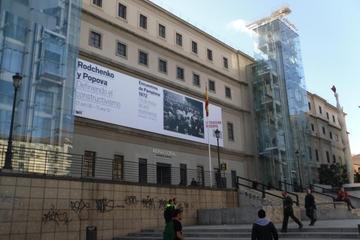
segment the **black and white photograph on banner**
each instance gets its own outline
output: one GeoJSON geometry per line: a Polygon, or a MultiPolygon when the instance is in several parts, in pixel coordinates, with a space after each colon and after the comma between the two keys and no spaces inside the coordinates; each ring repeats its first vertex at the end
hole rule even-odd
{"type": "Polygon", "coordinates": [[[173,92],[168,91],[164,89],[164,129],[170,131],[201,138],[204,138],[204,118],[203,103],[199,101],[195,100],[173,92]]]}

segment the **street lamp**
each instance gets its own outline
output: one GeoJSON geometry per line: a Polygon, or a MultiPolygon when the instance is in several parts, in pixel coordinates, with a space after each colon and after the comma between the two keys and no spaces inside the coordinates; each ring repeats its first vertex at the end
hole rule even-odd
{"type": "Polygon", "coordinates": [[[298,168],[298,172],[300,184],[300,191],[303,191],[302,177],[301,174],[300,159],[300,154],[298,150],[297,149],[295,153],[297,160],[298,168]]]}
{"type": "Polygon", "coordinates": [[[4,169],[8,169],[11,170],[12,168],[12,148],[13,130],[14,120],[15,110],[16,100],[18,88],[20,87],[22,80],[23,77],[18,73],[17,73],[11,78],[13,79],[14,93],[13,103],[12,107],[12,111],[10,127],[9,133],[8,142],[5,160],[4,169]]]}
{"type": "Polygon", "coordinates": [[[215,131],[215,136],[217,140],[217,148],[218,162],[218,166],[217,181],[218,187],[222,186],[220,184],[221,177],[220,160],[219,144],[220,132],[217,128],[215,131]]]}

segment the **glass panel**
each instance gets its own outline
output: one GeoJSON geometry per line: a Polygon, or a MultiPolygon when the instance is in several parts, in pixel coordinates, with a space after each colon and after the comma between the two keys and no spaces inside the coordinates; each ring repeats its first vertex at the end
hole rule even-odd
{"type": "Polygon", "coordinates": [[[51,114],[53,110],[53,93],[51,92],[47,92],[42,90],[38,90],[36,93],[35,101],[36,107],[37,110],[40,111],[44,112],[48,114],[51,114]]]}

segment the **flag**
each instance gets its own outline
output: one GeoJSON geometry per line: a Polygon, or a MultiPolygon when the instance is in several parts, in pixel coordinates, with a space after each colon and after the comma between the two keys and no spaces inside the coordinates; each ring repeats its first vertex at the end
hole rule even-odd
{"type": "Polygon", "coordinates": [[[207,87],[205,87],[205,105],[206,117],[210,116],[209,115],[209,111],[208,106],[209,105],[208,92],[207,87]]]}

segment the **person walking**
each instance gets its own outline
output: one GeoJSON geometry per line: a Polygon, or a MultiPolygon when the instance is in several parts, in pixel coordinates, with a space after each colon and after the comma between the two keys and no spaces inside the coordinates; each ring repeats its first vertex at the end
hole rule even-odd
{"type": "Polygon", "coordinates": [[[336,202],[337,201],[343,201],[347,203],[348,210],[351,211],[351,207],[353,209],[355,209],[355,208],[352,204],[347,192],[345,191],[344,187],[341,187],[337,194],[336,202]]]}
{"type": "Polygon", "coordinates": [[[180,209],[175,209],[173,212],[173,216],[171,220],[170,221],[166,223],[165,228],[163,234],[163,240],[182,240],[184,239],[182,231],[182,226],[181,222],[182,218],[182,210],[180,209]]]}
{"type": "Polygon", "coordinates": [[[309,226],[313,226],[316,221],[316,208],[315,199],[312,193],[311,189],[307,189],[307,194],[305,197],[305,202],[306,216],[310,218],[310,222],[309,226]]]}
{"type": "Polygon", "coordinates": [[[291,217],[293,221],[297,223],[299,225],[299,229],[301,229],[303,228],[303,224],[299,221],[299,219],[295,217],[293,209],[293,201],[286,191],[282,193],[283,199],[283,220],[281,232],[287,232],[288,223],[289,217],[291,217]]]}
{"type": "Polygon", "coordinates": [[[252,229],[251,240],[278,240],[278,234],[276,229],[273,223],[264,217],[266,217],[266,212],[262,209],[258,211],[258,215],[259,219],[254,223],[252,229]]]}
{"type": "Polygon", "coordinates": [[[182,240],[184,239],[182,231],[182,226],[181,222],[182,218],[182,210],[180,209],[175,209],[173,217],[174,226],[175,234],[175,240],[182,240]]]}

